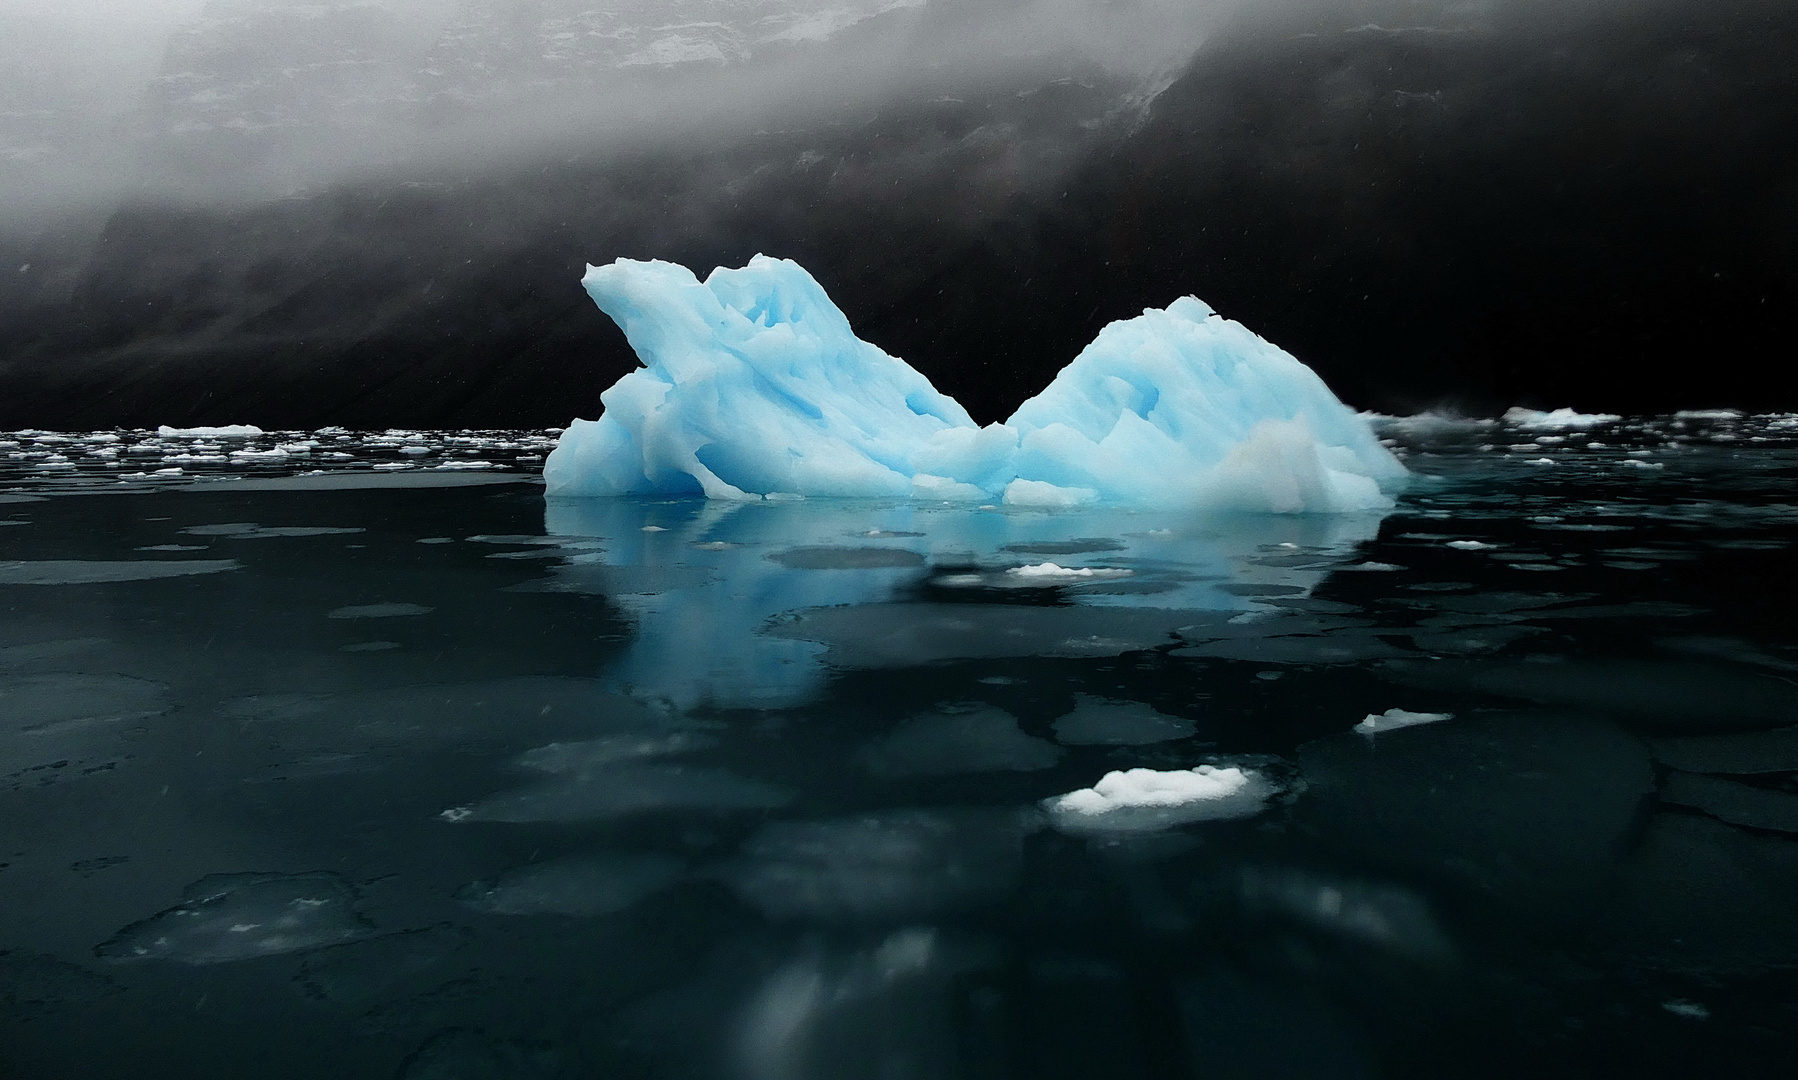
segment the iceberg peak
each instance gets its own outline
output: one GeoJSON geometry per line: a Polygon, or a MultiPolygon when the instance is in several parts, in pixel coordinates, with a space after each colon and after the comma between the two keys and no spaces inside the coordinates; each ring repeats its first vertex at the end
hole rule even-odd
{"type": "Polygon", "coordinates": [[[1023,404],[1006,423],[978,427],[956,401],[903,361],[858,338],[820,284],[796,262],[759,255],[740,269],[717,268],[702,282],[676,263],[622,259],[588,270],[582,282],[599,307],[618,323],[643,364],[605,391],[600,420],[573,420],[544,466],[548,495],[687,494],[749,500],[777,494],[894,497],[1048,507],[1106,503],[1281,512],[1343,512],[1389,508],[1392,500],[1381,490],[1404,476],[1404,468],[1307,366],[1191,296],[1107,326],[1043,391],[1023,404]]]}

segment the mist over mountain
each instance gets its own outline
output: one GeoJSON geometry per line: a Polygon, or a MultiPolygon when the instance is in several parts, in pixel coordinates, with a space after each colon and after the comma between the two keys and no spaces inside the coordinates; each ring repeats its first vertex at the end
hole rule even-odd
{"type": "Polygon", "coordinates": [[[985,421],[1010,413],[1110,321],[1191,292],[1312,364],[1351,404],[1388,410],[1540,404],[1631,411],[1703,406],[1798,407],[1779,361],[1798,287],[1798,13],[1773,0],[1450,4],[1431,2],[1242,4],[753,0],[591,5],[590,0],[285,4],[249,0],[131,7],[97,1],[62,20],[0,5],[12,33],[0,85],[31,90],[0,122],[0,427],[245,422],[272,427],[550,425],[599,412],[599,392],[636,363],[621,335],[579,289],[582,266],[623,256],[737,266],[758,251],[798,259],[824,284],[863,337],[908,360],[985,421]]]}

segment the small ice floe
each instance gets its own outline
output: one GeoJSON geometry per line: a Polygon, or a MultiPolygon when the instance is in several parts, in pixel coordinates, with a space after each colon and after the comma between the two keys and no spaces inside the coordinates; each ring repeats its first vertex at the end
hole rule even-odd
{"type": "Polygon", "coordinates": [[[1514,407],[1503,413],[1502,420],[1517,427],[1529,430],[1550,430],[1583,429],[1620,421],[1622,416],[1614,414],[1583,414],[1565,407],[1546,412],[1514,407]]]}
{"type": "Polygon", "coordinates": [[[484,460],[464,460],[447,462],[431,467],[431,471],[478,471],[496,468],[494,463],[484,460]]]}
{"type": "Polygon", "coordinates": [[[206,878],[187,888],[183,903],[127,927],[94,950],[99,957],[116,962],[163,960],[195,965],[207,965],[310,950],[354,940],[373,932],[371,925],[356,912],[357,891],[333,873],[289,874],[224,874],[206,878]]]}
{"type": "Polygon", "coordinates": [[[1704,1020],[1709,1018],[1711,1014],[1708,1008],[1702,1004],[1685,999],[1675,999],[1663,1003],[1662,1008],[1668,1012],[1681,1017],[1696,1020],[1704,1020]]]}
{"type": "Polygon", "coordinates": [[[1056,827],[1073,833],[1135,832],[1153,830],[1190,822],[1246,818],[1261,812],[1268,798],[1280,790],[1258,772],[1237,767],[1202,765],[1192,769],[1164,771],[1141,768],[1110,772],[1092,787],[1048,799],[1042,804],[1056,827]]]}
{"type": "Polygon", "coordinates": [[[1546,457],[1540,457],[1532,460],[1526,463],[1541,466],[1553,466],[1557,464],[1553,459],[1546,457]]]}
{"type": "Polygon", "coordinates": [[[262,429],[253,425],[230,425],[209,427],[205,426],[185,428],[177,428],[162,424],[156,431],[159,437],[250,437],[264,435],[262,429]]]}
{"type": "Polygon", "coordinates": [[[1447,542],[1446,546],[1459,550],[1473,551],[1478,550],[1489,550],[1497,547],[1499,545],[1473,540],[1455,540],[1447,542]]]}
{"type": "Polygon", "coordinates": [[[1135,571],[1125,568],[1089,567],[1065,568],[1052,562],[1009,568],[1007,574],[1030,582],[1047,584],[1120,578],[1132,576],[1135,571]]]}
{"type": "Polygon", "coordinates": [[[1625,466],[1641,469],[1658,470],[1664,468],[1664,462],[1652,462],[1641,460],[1640,458],[1630,457],[1623,460],[1621,464],[1625,466]]]}
{"type": "Polygon", "coordinates": [[[1396,708],[1392,708],[1381,714],[1370,714],[1353,727],[1356,732],[1369,737],[1380,733],[1452,719],[1454,714],[1441,713],[1415,712],[1396,708]]]}

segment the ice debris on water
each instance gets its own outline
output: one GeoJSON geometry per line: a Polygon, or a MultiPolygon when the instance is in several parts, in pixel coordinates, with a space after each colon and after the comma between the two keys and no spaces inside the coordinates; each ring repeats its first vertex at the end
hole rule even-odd
{"type": "Polygon", "coordinates": [[[292,875],[264,874],[224,874],[205,878],[186,889],[185,902],[127,927],[94,950],[98,957],[116,961],[167,960],[193,965],[207,965],[303,951],[346,942],[373,933],[371,926],[355,911],[356,892],[335,874],[321,872],[292,875]]]}
{"type": "Polygon", "coordinates": [[[252,437],[264,435],[263,430],[253,425],[202,426],[186,428],[178,428],[162,424],[157,430],[157,435],[164,438],[173,437],[252,437]]]}
{"type": "Polygon", "coordinates": [[[1617,422],[1623,419],[1620,415],[1599,413],[1585,414],[1564,407],[1545,412],[1514,406],[1503,414],[1502,419],[1505,423],[1527,430],[1552,430],[1585,429],[1617,422]]]}
{"type": "Polygon", "coordinates": [[[1415,712],[1397,708],[1392,708],[1381,714],[1370,714],[1353,727],[1356,732],[1368,736],[1409,727],[1453,719],[1453,714],[1445,713],[1415,712]]]}
{"type": "Polygon", "coordinates": [[[978,427],[962,407],[904,362],[859,339],[817,281],[795,262],[758,256],[741,269],[716,268],[702,283],[682,265],[624,260],[589,269],[582,282],[597,304],[620,325],[643,364],[601,395],[605,408],[598,421],[573,420],[543,466],[548,495],[687,494],[738,500],[801,496],[879,496],[998,506],[1059,507],[1106,503],[1291,513],[1385,510],[1406,469],[1306,365],[1190,296],[1110,325],[1043,390],[1002,423],[978,427]]]}
{"type": "Polygon", "coordinates": [[[1275,784],[1252,769],[1201,765],[1191,769],[1162,771],[1138,768],[1110,772],[1092,787],[1048,799],[1043,804],[1057,828],[1073,832],[1143,831],[1203,820],[1224,820],[1255,816],[1278,790],[1275,784]]]}
{"type": "Polygon", "coordinates": [[[1053,562],[1010,568],[1007,573],[1022,579],[1051,583],[1118,578],[1132,576],[1135,571],[1125,568],[1083,567],[1075,568],[1065,568],[1053,562]]]}

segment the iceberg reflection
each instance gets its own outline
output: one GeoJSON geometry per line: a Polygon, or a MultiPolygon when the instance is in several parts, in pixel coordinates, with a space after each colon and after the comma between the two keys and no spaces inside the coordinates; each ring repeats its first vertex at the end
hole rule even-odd
{"type": "Polygon", "coordinates": [[[815,500],[747,503],[697,499],[553,498],[546,500],[545,532],[576,544],[534,589],[604,596],[635,620],[639,632],[608,675],[623,690],[684,709],[698,705],[776,707],[798,704],[813,695],[827,667],[879,667],[978,656],[1115,654],[1167,643],[1182,625],[1300,602],[1334,569],[1353,564],[1357,547],[1376,537],[1382,514],[1195,516],[1188,512],[1097,508],[1046,512],[863,500],[815,500]],[[1129,570],[1130,574],[1012,574],[1051,561],[1064,570],[1129,570]]]}

